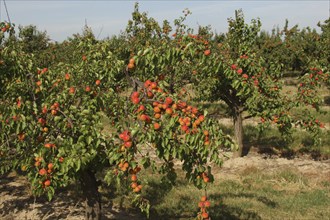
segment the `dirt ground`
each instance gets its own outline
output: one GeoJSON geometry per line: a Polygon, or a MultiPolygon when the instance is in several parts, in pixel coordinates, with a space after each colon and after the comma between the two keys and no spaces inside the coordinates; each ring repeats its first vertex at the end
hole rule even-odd
{"type": "MultiPolygon", "coordinates": [[[[29,185],[25,178],[14,173],[9,174],[0,178],[0,220],[16,220],[63,219],[77,220],[84,219],[84,211],[83,202],[71,188],[60,192],[53,201],[49,202],[44,198],[40,198],[34,199],[29,190],[29,185]]],[[[260,171],[268,173],[289,168],[295,170],[299,173],[306,175],[312,178],[318,178],[327,179],[330,183],[330,160],[316,161],[304,156],[298,158],[290,159],[275,157],[270,157],[266,155],[255,153],[252,151],[247,156],[240,158],[233,158],[226,161],[221,169],[216,171],[215,178],[239,178],[239,174],[243,172],[246,168],[253,167],[260,171]]],[[[122,210],[109,203],[103,204],[104,219],[120,219],[124,220],[129,219],[144,219],[143,215],[137,213],[133,213],[122,210]]]]}

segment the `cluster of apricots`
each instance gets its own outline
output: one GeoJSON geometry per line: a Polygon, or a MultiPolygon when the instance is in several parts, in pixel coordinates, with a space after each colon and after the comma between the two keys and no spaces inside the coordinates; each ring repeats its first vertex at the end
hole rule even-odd
{"type": "MultiPolygon", "coordinates": [[[[204,115],[199,112],[197,108],[187,104],[186,102],[181,100],[175,101],[166,93],[158,86],[157,82],[148,80],[144,82],[144,88],[139,91],[134,91],[131,95],[131,101],[134,105],[138,105],[135,111],[137,114],[137,118],[142,121],[146,122],[148,124],[154,120],[153,127],[156,131],[161,129],[161,124],[160,122],[162,117],[177,117],[182,133],[187,134],[194,134],[198,132],[198,128],[205,119],[204,115]],[[142,104],[141,100],[145,99],[144,100],[148,101],[142,104]],[[152,109],[152,111],[147,112],[148,109],[152,109]]],[[[204,141],[205,145],[210,145],[209,135],[208,131],[204,131],[205,138],[204,141]]]]}
{"type": "Polygon", "coordinates": [[[129,64],[127,66],[128,69],[133,69],[135,66],[135,61],[132,57],[129,61],[129,64]]]}
{"type": "Polygon", "coordinates": [[[40,185],[41,184],[43,188],[47,187],[51,185],[51,181],[50,179],[52,174],[54,170],[54,164],[52,163],[48,163],[46,166],[42,167],[41,166],[43,163],[43,158],[41,157],[36,157],[35,160],[35,166],[38,170],[38,174],[40,175],[43,180],[44,181],[40,181],[40,185]]]}
{"type": "Polygon", "coordinates": [[[210,182],[210,179],[207,173],[204,172],[200,174],[197,178],[199,178],[200,180],[200,178],[206,183],[210,182]]]}
{"type": "Polygon", "coordinates": [[[209,208],[211,204],[209,200],[208,200],[206,196],[202,196],[200,202],[198,204],[199,209],[200,207],[200,211],[198,215],[198,219],[201,220],[207,220],[211,219],[209,217],[208,211],[207,213],[207,208],[209,208]]]}
{"type": "MultiPolygon", "coordinates": [[[[130,178],[131,183],[130,186],[133,191],[133,192],[138,193],[141,191],[142,187],[141,183],[140,185],[137,176],[137,174],[141,171],[141,167],[137,166],[134,168],[130,167],[129,162],[127,161],[121,160],[119,164],[118,163],[118,167],[122,172],[126,172],[130,174],[131,175],[130,178]]],[[[118,171],[119,170],[115,169],[115,174],[118,175],[118,171]]]]}
{"type": "Polygon", "coordinates": [[[133,192],[137,193],[141,191],[142,187],[142,185],[138,183],[137,173],[140,172],[141,168],[138,166],[133,169],[130,169],[129,173],[131,174],[131,185],[130,185],[133,191],[133,192]]]}
{"type": "MultiPolygon", "coordinates": [[[[39,79],[36,82],[36,88],[35,92],[37,93],[41,91],[42,81],[43,80],[39,79]]],[[[71,86],[68,90],[71,95],[75,94],[78,88],[77,87],[71,86]]],[[[38,69],[37,72],[38,75],[41,75],[47,72],[48,70],[48,68],[44,68],[42,69],[38,69]]],[[[65,73],[64,77],[65,81],[70,81],[72,77],[71,76],[69,73],[65,73]]],[[[57,87],[60,82],[64,80],[58,79],[57,79],[53,85],[52,88],[57,87]]],[[[84,91],[88,93],[93,89],[88,85],[84,87],[84,91]]],[[[96,79],[95,81],[95,85],[98,86],[102,85],[101,84],[101,80],[100,79],[96,79]]],[[[95,94],[93,95],[96,95],[96,93],[94,92],[95,94]]]]}
{"type": "Polygon", "coordinates": [[[123,142],[123,143],[121,147],[121,151],[125,151],[125,149],[131,148],[133,144],[133,141],[132,143],[130,132],[127,130],[123,131],[120,135],[119,133],[119,137],[123,142]]]}

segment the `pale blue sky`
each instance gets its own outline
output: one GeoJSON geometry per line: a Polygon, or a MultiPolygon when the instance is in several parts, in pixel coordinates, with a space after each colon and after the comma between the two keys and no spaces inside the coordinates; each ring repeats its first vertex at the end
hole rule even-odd
{"type": "MultiPolygon", "coordinates": [[[[250,19],[260,17],[262,24],[262,29],[269,31],[278,25],[282,28],[287,17],[290,26],[297,24],[301,27],[311,26],[315,29],[318,21],[324,22],[329,16],[329,0],[317,1],[278,1],[252,1],[248,0],[242,1],[227,0],[209,1],[185,0],[168,1],[164,0],[155,1],[145,0],[140,2],[140,11],[147,11],[149,16],[153,17],[159,21],[166,19],[172,22],[176,18],[182,15],[182,11],[187,7],[192,13],[187,21],[188,25],[196,29],[200,25],[211,25],[212,29],[218,32],[226,32],[227,28],[227,18],[234,16],[234,10],[242,8],[245,15],[246,21],[250,22],[250,19]]],[[[86,19],[88,25],[92,28],[95,34],[99,39],[116,34],[120,34],[120,30],[124,30],[133,10],[135,1],[129,1],[125,0],[119,1],[108,0],[100,1],[71,1],[67,0],[57,1],[41,0],[37,1],[21,0],[5,0],[8,8],[11,21],[17,24],[26,25],[33,24],[37,26],[39,30],[46,30],[51,39],[61,41],[75,33],[80,33],[84,25],[86,19]]],[[[3,0],[0,0],[1,4],[1,20],[7,20],[3,0]]]]}

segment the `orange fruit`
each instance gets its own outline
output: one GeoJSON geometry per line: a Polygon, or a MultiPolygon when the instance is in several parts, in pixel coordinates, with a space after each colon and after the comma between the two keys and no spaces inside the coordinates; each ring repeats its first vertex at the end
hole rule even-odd
{"type": "Polygon", "coordinates": [[[124,145],[126,148],[130,148],[132,146],[132,142],[130,141],[128,141],[124,143],[124,145]]]}
{"type": "Polygon", "coordinates": [[[170,108],[167,108],[166,110],[166,114],[171,115],[173,112],[174,111],[170,108]]]}
{"type": "Polygon", "coordinates": [[[51,169],[49,170],[53,169],[54,165],[51,163],[49,163],[47,167],[49,168],[47,169],[51,169]]]}
{"type": "Polygon", "coordinates": [[[57,116],[57,110],[54,110],[54,108],[51,112],[51,114],[55,116],[56,114],[57,116]]]}
{"type": "Polygon", "coordinates": [[[203,219],[208,219],[209,216],[208,213],[204,212],[202,214],[203,219]]]}
{"type": "Polygon", "coordinates": [[[131,184],[131,188],[134,189],[139,185],[135,182],[134,182],[131,184]]]}
{"type": "Polygon", "coordinates": [[[127,65],[128,69],[133,69],[135,67],[134,63],[130,63],[127,65]]]}
{"type": "Polygon", "coordinates": [[[159,130],[160,128],[160,124],[158,123],[154,123],[154,128],[155,130],[159,130]]]}
{"type": "Polygon", "coordinates": [[[206,196],[202,196],[200,201],[204,202],[208,199],[207,198],[206,196]]]}
{"type": "Polygon", "coordinates": [[[134,182],[138,181],[137,180],[137,177],[134,173],[131,177],[131,181],[134,182]]]}
{"type": "Polygon", "coordinates": [[[157,113],[161,112],[160,108],[157,106],[158,107],[154,107],[154,109],[153,109],[155,113],[157,113]]]}
{"type": "Polygon", "coordinates": [[[46,180],[44,183],[44,186],[47,187],[51,185],[51,181],[50,180],[46,180]]]}
{"type": "Polygon", "coordinates": [[[39,174],[42,175],[42,176],[47,174],[47,173],[46,169],[43,168],[39,170],[39,174]]]}
{"type": "Polygon", "coordinates": [[[206,184],[207,183],[210,181],[209,178],[210,177],[204,177],[203,180],[206,184]]]}
{"type": "Polygon", "coordinates": [[[75,93],[75,88],[74,87],[70,87],[69,92],[71,94],[75,93]]]}
{"type": "Polygon", "coordinates": [[[210,55],[211,51],[208,49],[204,51],[204,55],[206,56],[210,55]]]}
{"type": "Polygon", "coordinates": [[[205,207],[210,207],[211,204],[210,201],[205,201],[204,204],[205,207]]]}

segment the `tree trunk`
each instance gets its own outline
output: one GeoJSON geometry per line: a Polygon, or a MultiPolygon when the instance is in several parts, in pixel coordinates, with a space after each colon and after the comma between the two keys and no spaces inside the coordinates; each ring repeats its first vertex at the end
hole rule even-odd
{"type": "Polygon", "coordinates": [[[234,131],[235,139],[238,145],[238,150],[234,152],[233,158],[234,156],[234,158],[238,157],[242,157],[243,155],[243,124],[242,113],[240,110],[236,110],[235,109],[233,118],[234,122],[234,131]]]}
{"type": "Polygon", "coordinates": [[[101,197],[98,191],[98,184],[96,180],[95,173],[89,170],[86,170],[82,172],[81,178],[81,182],[83,194],[85,201],[85,219],[88,220],[100,220],[101,218],[101,197]]]}

